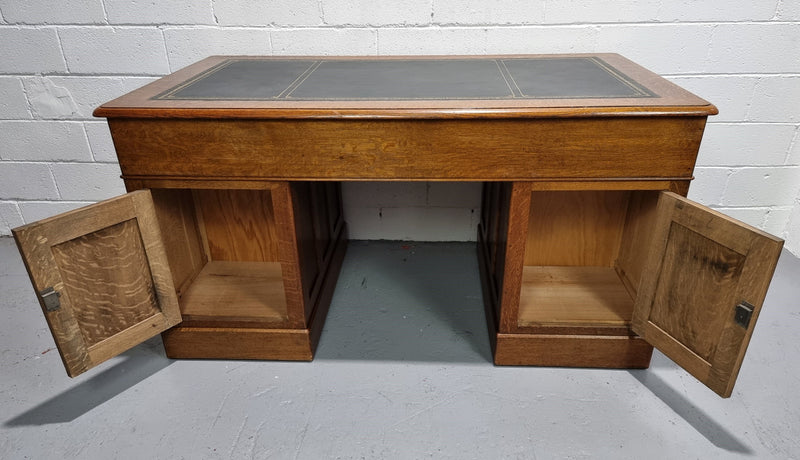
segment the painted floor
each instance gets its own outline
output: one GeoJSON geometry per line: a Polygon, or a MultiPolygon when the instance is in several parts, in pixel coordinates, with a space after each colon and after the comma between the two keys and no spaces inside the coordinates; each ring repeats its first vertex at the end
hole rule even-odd
{"type": "Polygon", "coordinates": [[[230,458],[321,459],[401,459],[600,458],[629,459],[800,458],[800,341],[800,260],[784,252],[731,399],[719,398],[657,351],[648,370],[623,370],[499,367],[491,364],[474,243],[351,242],[315,360],[310,363],[247,361],[171,360],[165,357],[160,338],[155,338],[74,379],[67,378],[12,239],[0,237],[0,458],[5,459],[226,459],[230,458]]]}

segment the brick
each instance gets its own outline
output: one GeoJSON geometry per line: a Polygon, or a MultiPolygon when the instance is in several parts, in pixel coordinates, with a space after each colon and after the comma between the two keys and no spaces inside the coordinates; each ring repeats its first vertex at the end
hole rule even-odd
{"type": "Polygon", "coordinates": [[[704,167],[697,167],[694,171],[695,179],[691,182],[688,198],[703,205],[710,206],[720,206],[727,183],[728,178],[731,173],[730,168],[704,167]]]}
{"type": "Polygon", "coordinates": [[[730,175],[721,204],[725,206],[788,206],[792,205],[800,190],[800,167],[767,167],[751,168],[735,169],[730,175]]]}
{"type": "Polygon", "coordinates": [[[546,2],[544,18],[544,23],[572,24],[579,23],[642,22],[655,21],[661,2],[654,0],[604,0],[596,1],[564,0],[546,2]]]}
{"type": "Polygon", "coordinates": [[[81,161],[91,161],[92,157],[82,123],[70,122],[42,121],[8,121],[0,123],[0,138],[4,139],[0,150],[0,159],[7,160],[47,161],[54,160],[81,161]]]}
{"type": "Polygon", "coordinates": [[[796,256],[800,256],[800,196],[798,196],[794,203],[789,217],[786,224],[785,229],[780,236],[786,240],[785,247],[796,256]]]}
{"type": "Polygon", "coordinates": [[[29,110],[27,100],[24,92],[24,88],[20,79],[13,77],[0,77],[0,119],[27,119],[31,118],[31,114],[29,110]]]}
{"type": "Polygon", "coordinates": [[[396,25],[428,25],[431,21],[431,0],[358,0],[354,1],[322,0],[323,22],[329,25],[366,25],[373,26],[396,25]]]}
{"type": "Polygon", "coordinates": [[[246,55],[271,55],[269,31],[264,29],[204,28],[180,29],[168,29],[164,31],[168,55],[171,69],[174,71],[211,55],[225,54],[246,55]]]}
{"type": "Polygon", "coordinates": [[[488,28],[486,32],[486,54],[536,54],[585,52],[594,48],[597,38],[597,28],[590,26],[550,26],[546,27],[512,27],[488,28]]]}
{"type": "Polygon", "coordinates": [[[747,116],[747,120],[758,121],[800,122],[800,76],[766,76],[759,79],[755,86],[751,106],[747,116]]]}
{"type": "Polygon", "coordinates": [[[800,51],[800,24],[715,24],[708,49],[702,49],[708,55],[704,71],[718,73],[787,73],[800,71],[800,52],[786,52],[790,50],[800,51]]]}
{"type": "Polygon", "coordinates": [[[47,200],[58,199],[59,195],[50,170],[46,164],[38,163],[28,163],[0,162],[0,196],[4,199],[47,200]]]}
{"type": "Polygon", "coordinates": [[[348,230],[352,239],[372,239],[423,241],[475,241],[477,221],[472,218],[473,214],[469,209],[459,208],[415,207],[393,207],[391,208],[361,208],[351,209],[345,212],[345,217],[348,222],[348,230]]]}
{"type": "Polygon", "coordinates": [[[480,209],[481,204],[482,184],[474,182],[461,183],[457,182],[431,182],[427,184],[428,192],[427,197],[427,205],[434,207],[450,207],[470,209],[480,209]]]}
{"type": "Polygon", "coordinates": [[[39,73],[62,72],[66,71],[66,66],[61,51],[56,30],[51,28],[36,29],[9,27],[2,27],[0,31],[0,43],[4,43],[0,48],[0,73],[39,73]]]}
{"type": "Polygon", "coordinates": [[[79,201],[98,201],[120,195],[126,192],[120,177],[121,173],[118,164],[87,163],[83,164],[75,163],[57,163],[52,165],[52,170],[61,195],[64,200],[79,201]]]}
{"type": "Polygon", "coordinates": [[[708,123],[703,138],[697,163],[698,165],[715,166],[757,165],[761,166],[772,165],[783,165],[796,130],[794,125],[742,123],[734,124],[708,123]]]}
{"type": "Polygon", "coordinates": [[[747,115],[758,77],[736,76],[703,76],[701,77],[671,77],[670,80],[714,104],[719,110],[719,114],[710,118],[711,122],[735,122],[747,119],[747,115]]]}
{"type": "Polygon", "coordinates": [[[101,0],[40,0],[34,1],[0,0],[0,9],[3,13],[3,17],[8,23],[27,24],[101,24],[105,22],[104,12],[101,0]]]}
{"type": "Polygon", "coordinates": [[[734,5],[729,2],[699,2],[695,0],[682,0],[660,1],[650,0],[658,4],[659,9],[656,17],[660,21],[695,21],[712,22],[735,21],[763,21],[773,19],[776,10],[777,0],[760,0],[748,2],[738,2],[734,5]]]}
{"type": "Polygon", "coordinates": [[[84,202],[60,201],[48,202],[35,201],[31,202],[21,202],[18,204],[25,222],[30,223],[63,213],[86,206],[94,202],[88,201],[84,202]]]}
{"type": "Polygon", "coordinates": [[[611,25],[598,27],[597,39],[592,51],[605,51],[612,50],[659,74],[695,73],[705,68],[707,60],[707,45],[711,39],[713,26],[704,24],[676,25],[611,25]]]}
{"type": "Polygon", "coordinates": [[[574,0],[547,2],[544,23],[609,23],[694,21],[700,22],[767,20],[772,19],[776,6],[776,0],[766,0],[750,2],[738,2],[734,8],[729,3],[709,2],[699,2],[695,0],[677,0],[666,2],[659,0],[603,0],[590,2],[574,0]]]}
{"type": "Polygon", "coordinates": [[[781,21],[793,20],[795,21],[800,20],[800,3],[795,0],[780,0],[777,8],[774,20],[783,20],[781,21]]]}
{"type": "Polygon", "coordinates": [[[137,28],[104,27],[100,28],[74,28],[60,29],[59,33],[68,68],[71,73],[132,74],[160,75],[169,73],[169,69],[163,37],[160,30],[153,28],[137,28]]]}
{"type": "Polygon", "coordinates": [[[427,188],[425,182],[345,182],[342,186],[343,201],[345,207],[354,208],[370,208],[416,206],[425,206],[427,202],[427,188]]]}
{"type": "Polygon", "coordinates": [[[155,3],[151,0],[104,0],[109,23],[118,24],[215,24],[212,8],[211,0],[195,0],[190,2],[179,0],[161,0],[155,3]]]}
{"type": "Polygon", "coordinates": [[[786,165],[800,165],[800,129],[799,127],[796,133],[788,156],[785,162],[786,165]]]}
{"type": "Polygon", "coordinates": [[[792,207],[787,206],[785,207],[774,207],[769,209],[765,218],[765,221],[760,228],[770,234],[781,237],[787,229],[787,226],[790,221],[792,211],[792,207]]]}
{"type": "Polygon", "coordinates": [[[108,126],[107,122],[86,122],[84,126],[93,158],[97,162],[117,162],[116,153],[108,126]]]}
{"type": "Polygon", "coordinates": [[[11,229],[18,227],[24,224],[24,220],[16,203],[12,202],[0,202],[0,236],[11,235],[11,229]]]}
{"type": "Polygon", "coordinates": [[[482,54],[486,51],[487,39],[487,30],[483,28],[382,28],[377,30],[378,36],[378,50],[380,55],[413,54],[429,55],[434,54],[482,54]]]}
{"type": "Polygon", "coordinates": [[[23,81],[31,106],[36,117],[47,119],[83,119],[92,118],[92,112],[100,105],[155,80],[155,78],[139,77],[26,77],[23,81]]]}
{"type": "Polygon", "coordinates": [[[477,25],[514,24],[518,25],[527,24],[541,24],[545,18],[545,7],[544,2],[535,2],[523,0],[508,0],[493,2],[489,8],[484,0],[463,0],[458,2],[445,1],[441,2],[435,0],[433,10],[433,23],[440,24],[477,25]]]}
{"type": "Polygon", "coordinates": [[[376,32],[368,29],[287,29],[270,32],[273,54],[278,55],[373,55],[377,54],[376,32]]]}
{"type": "Polygon", "coordinates": [[[344,218],[348,226],[348,232],[350,240],[371,240],[388,239],[381,236],[380,209],[378,208],[352,207],[348,207],[345,199],[344,208],[344,218]]]}
{"type": "Polygon", "coordinates": [[[276,0],[255,2],[246,0],[229,0],[219,1],[215,0],[213,4],[214,15],[219,25],[257,26],[274,25],[296,25],[309,26],[322,25],[322,16],[318,0],[276,0]]]}

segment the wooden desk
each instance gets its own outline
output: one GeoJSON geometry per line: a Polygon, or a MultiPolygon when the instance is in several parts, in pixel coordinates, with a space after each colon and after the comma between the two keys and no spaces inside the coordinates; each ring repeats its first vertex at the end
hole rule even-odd
{"type": "Polygon", "coordinates": [[[613,367],[648,367],[654,344],[721,395],[729,396],[780,250],[780,240],[685,200],[707,116],[717,113],[712,105],[616,54],[592,55],[463,57],[319,58],[210,57],[98,108],[95,115],[107,118],[129,195],[14,230],[69,374],[75,375],[161,331],[169,357],[311,360],[346,249],[347,231],[342,212],[341,180],[478,181],[484,184],[478,247],[488,321],[496,364],[613,367]]]}

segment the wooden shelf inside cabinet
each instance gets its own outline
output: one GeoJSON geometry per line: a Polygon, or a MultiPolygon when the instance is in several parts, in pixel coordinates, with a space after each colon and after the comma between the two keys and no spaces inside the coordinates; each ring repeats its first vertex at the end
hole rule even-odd
{"type": "Polygon", "coordinates": [[[280,262],[240,262],[212,261],[207,264],[180,299],[182,315],[185,321],[210,321],[217,320],[251,322],[284,323],[288,322],[287,304],[280,262]]]}
{"type": "Polygon", "coordinates": [[[518,323],[520,327],[556,325],[610,326],[629,326],[631,321],[634,301],[613,268],[604,267],[524,266],[519,308],[519,319],[518,323]]]}

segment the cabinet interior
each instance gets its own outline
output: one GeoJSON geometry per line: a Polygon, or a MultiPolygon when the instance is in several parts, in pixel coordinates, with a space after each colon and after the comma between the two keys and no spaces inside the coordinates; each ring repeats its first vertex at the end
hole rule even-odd
{"type": "Polygon", "coordinates": [[[622,190],[600,191],[532,191],[519,308],[518,325],[522,327],[551,326],[626,326],[630,324],[638,285],[647,255],[658,197],[658,191],[638,191],[622,190]]]}
{"type": "Polygon", "coordinates": [[[271,190],[169,189],[151,189],[167,257],[178,296],[183,322],[219,324],[225,322],[248,324],[283,323],[287,322],[287,305],[279,253],[271,190]]]}

